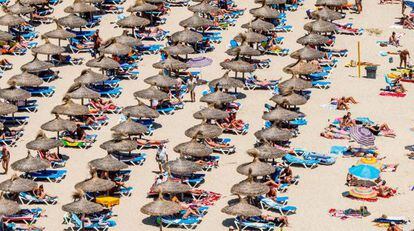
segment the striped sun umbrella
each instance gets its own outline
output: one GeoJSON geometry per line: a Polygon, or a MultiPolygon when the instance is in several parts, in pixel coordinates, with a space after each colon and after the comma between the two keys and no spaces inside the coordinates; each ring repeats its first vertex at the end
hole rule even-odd
{"type": "Polygon", "coordinates": [[[365,146],[373,146],[375,143],[375,137],[370,130],[362,126],[355,126],[350,129],[350,134],[351,138],[355,140],[358,144],[365,146]]]}

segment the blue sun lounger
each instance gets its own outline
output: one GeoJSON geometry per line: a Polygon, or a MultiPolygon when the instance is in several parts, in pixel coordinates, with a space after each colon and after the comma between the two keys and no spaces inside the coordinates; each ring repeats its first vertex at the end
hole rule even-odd
{"type": "Polygon", "coordinates": [[[25,105],[18,106],[17,109],[18,107],[18,112],[37,112],[38,108],[37,100],[27,100],[25,103],[25,105]]]}
{"type": "Polygon", "coordinates": [[[143,165],[144,161],[145,162],[147,155],[144,153],[134,154],[120,153],[118,154],[113,154],[115,158],[122,162],[126,164],[135,166],[139,165],[143,165]]]}
{"type": "Polygon", "coordinates": [[[288,206],[277,203],[277,202],[270,198],[265,197],[261,197],[263,198],[260,198],[260,202],[259,202],[262,209],[268,209],[276,211],[282,214],[283,215],[288,215],[296,213],[297,209],[295,206],[288,206]]]}
{"type": "Polygon", "coordinates": [[[19,201],[23,204],[27,205],[34,204],[40,204],[53,205],[57,203],[58,202],[57,197],[48,197],[48,196],[43,199],[36,197],[32,195],[27,192],[20,192],[18,198],[19,196],[19,201]]]}
{"type": "Polygon", "coordinates": [[[302,157],[306,160],[314,160],[319,161],[319,164],[326,165],[331,165],[335,163],[336,162],[336,158],[332,156],[326,155],[321,154],[313,152],[307,152],[305,151],[302,155],[302,157]]]}
{"type": "Polygon", "coordinates": [[[35,181],[46,181],[58,183],[63,179],[66,177],[67,171],[68,170],[42,170],[42,171],[27,173],[25,175],[26,177],[31,179],[35,181]]]}
{"type": "Polygon", "coordinates": [[[84,224],[76,214],[73,213],[72,212],[70,221],[74,226],[70,228],[75,231],[86,230],[97,230],[95,231],[102,230],[107,230],[111,227],[115,227],[116,226],[116,222],[112,220],[101,220],[97,222],[92,222],[92,224],[84,224]]]}
{"type": "Polygon", "coordinates": [[[55,87],[43,86],[39,87],[23,87],[21,88],[31,93],[32,96],[45,97],[51,97],[55,92],[55,87]]]}
{"type": "Polygon", "coordinates": [[[283,158],[283,159],[289,166],[294,165],[300,165],[306,168],[314,168],[318,166],[319,162],[318,160],[307,160],[296,157],[290,154],[286,154],[283,158]]]}
{"type": "Polygon", "coordinates": [[[6,125],[26,125],[28,123],[29,117],[27,116],[0,116],[0,122],[6,125]]]}
{"type": "Polygon", "coordinates": [[[267,231],[271,231],[275,230],[275,224],[271,222],[265,222],[251,221],[243,219],[239,217],[236,217],[234,221],[235,225],[238,230],[254,230],[267,231]]]}

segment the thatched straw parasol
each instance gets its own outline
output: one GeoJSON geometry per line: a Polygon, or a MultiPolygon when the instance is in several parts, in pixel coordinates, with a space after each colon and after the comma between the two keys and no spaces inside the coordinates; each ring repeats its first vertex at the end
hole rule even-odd
{"type": "Polygon", "coordinates": [[[257,33],[253,31],[249,31],[244,33],[239,33],[238,35],[234,37],[234,40],[238,42],[256,43],[264,42],[262,41],[267,41],[267,37],[259,33],[257,33]]]}
{"type": "Polygon", "coordinates": [[[320,59],[324,57],[325,55],[325,53],[317,50],[309,46],[305,46],[305,47],[295,51],[290,54],[290,57],[295,59],[302,60],[306,60],[308,61],[320,59]]]}
{"type": "Polygon", "coordinates": [[[168,194],[176,194],[185,193],[191,191],[192,188],[189,185],[181,183],[181,182],[174,181],[169,178],[168,180],[159,184],[154,186],[151,190],[157,193],[161,193],[160,192],[168,194]]]}
{"type": "Polygon", "coordinates": [[[192,31],[186,28],[184,30],[175,32],[171,36],[172,41],[178,43],[183,43],[194,44],[203,40],[203,38],[202,34],[198,33],[199,32],[192,31]]]}
{"type": "Polygon", "coordinates": [[[237,55],[246,56],[258,56],[262,55],[262,52],[246,44],[242,44],[242,45],[236,47],[230,48],[225,53],[231,56],[239,56],[237,55]]]}
{"type": "Polygon", "coordinates": [[[17,2],[11,6],[7,7],[7,10],[13,14],[27,14],[31,13],[35,11],[35,8],[30,6],[24,5],[19,2],[17,2]]]}
{"type": "Polygon", "coordinates": [[[90,167],[97,170],[113,172],[111,171],[117,171],[128,168],[128,165],[116,159],[110,155],[106,155],[105,157],[96,159],[93,160],[88,163],[90,167]]]}
{"type": "Polygon", "coordinates": [[[76,124],[74,121],[66,120],[59,117],[59,115],[55,114],[56,118],[47,122],[42,125],[41,124],[41,129],[48,131],[54,132],[67,131],[72,131],[76,130],[77,125],[76,124]]]}
{"type": "MultiPolygon", "coordinates": [[[[158,198],[158,199],[143,206],[140,210],[143,213],[150,216],[154,216],[158,217],[172,215],[178,213],[181,209],[181,207],[176,203],[171,201],[167,201],[162,198],[161,192],[158,198]]],[[[160,225],[160,230],[162,230],[162,225],[160,225]]]]}
{"type": "Polygon", "coordinates": [[[72,202],[68,204],[62,206],[62,210],[66,212],[77,214],[91,214],[100,212],[105,209],[102,205],[92,202],[88,201],[87,199],[83,197],[83,193],[79,194],[81,195],[76,195],[75,198],[74,202],[72,202]]]}
{"type": "Polygon", "coordinates": [[[274,29],[275,27],[272,23],[265,21],[259,18],[257,18],[247,23],[244,24],[240,27],[247,29],[251,29],[255,31],[268,31],[274,29]]]}
{"type": "Polygon", "coordinates": [[[174,151],[183,155],[191,156],[196,157],[204,157],[208,156],[213,153],[213,150],[205,145],[205,144],[200,143],[193,139],[194,140],[192,140],[188,142],[182,143],[174,147],[174,151]]]}
{"type": "Polygon", "coordinates": [[[143,99],[154,100],[159,100],[168,99],[168,94],[164,92],[157,89],[156,87],[152,86],[148,88],[146,88],[146,89],[134,92],[134,97],[143,99]]]}
{"type": "Polygon", "coordinates": [[[114,135],[114,138],[101,144],[99,147],[105,150],[109,153],[120,152],[130,152],[136,149],[137,148],[137,144],[136,141],[129,139],[128,139],[125,137],[119,137],[116,135],[114,135]]]}
{"type": "Polygon", "coordinates": [[[199,119],[207,120],[209,119],[218,120],[226,118],[230,115],[229,114],[228,112],[213,108],[208,107],[208,108],[201,109],[200,111],[194,113],[193,116],[194,118],[199,119]]]}
{"type": "Polygon", "coordinates": [[[11,177],[11,178],[0,183],[0,190],[6,192],[15,193],[26,192],[31,191],[37,187],[37,183],[31,180],[18,177],[19,176],[15,175],[11,177]]]}
{"type": "Polygon", "coordinates": [[[239,202],[229,205],[228,205],[221,210],[223,213],[234,216],[240,216],[247,217],[260,216],[262,212],[261,211],[260,209],[254,206],[249,204],[245,198],[241,199],[240,198],[239,202]]]}
{"type": "Polygon", "coordinates": [[[327,7],[323,7],[323,8],[312,12],[311,15],[314,18],[318,19],[318,18],[323,20],[330,21],[338,20],[344,18],[344,16],[340,13],[330,9],[327,7]]]}
{"type": "Polygon", "coordinates": [[[71,6],[67,6],[64,10],[65,13],[71,13],[69,14],[76,13],[90,13],[99,11],[100,10],[93,5],[80,1],[75,1],[71,6]]]}
{"type": "Polygon", "coordinates": [[[86,69],[82,71],[80,76],[74,79],[74,83],[75,82],[83,84],[90,84],[102,82],[109,79],[109,77],[105,75],[94,72],[92,69],[86,69]]]}
{"type": "Polygon", "coordinates": [[[319,33],[327,33],[334,32],[336,29],[336,25],[330,22],[325,21],[321,19],[318,19],[318,20],[307,23],[304,25],[304,29],[310,32],[319,33]]]}
{"type": "Polygon", "coordinates": [[[73,99],[95,99],[100,98],[100,94],[97,92],[87,87],[83,84],[78,83],[74,83],[69,89],[65,96],[67,96],[73,99]]]}
{"type": "Polygon", "coordinates": [[[165,47],[163,50],[168,54],[173,55],[171,56],[186,55],[192,54],[196,51],[190,46],[189,46],[181,44],[177,44],[177,45],[165,47]]]}
{"type": "Polygon", "coordinates": [[[131,36],[129,36],[127,31],[124,31],[122,35],[114,37],[112,38],[114,39],[116,43],[120,43],[131,47],[137,46],[141,46],[142,44],[141,40],[138,39],[131,36]]]}
{"type": "Polygon", "coordinates": [[[16,86],[13,85],[8,88],[1,89],[0,92],[0,98],[4,99],[8,101],[16,101],[25,100],[31,97],[31,93],[27,91],[16,87],[16,86]]]}
{"type": "Polygon", "coordinates": [[[275,5],[286,4],[287,1],[285,0],[255,0],[255,3],[259,3],[263,4],[264,3],[266,5],[275,5]]]}
{"type": "Polygon", "coordinates": [[[260,130],[254,133],[255,137],[260,140],[275,142],[276,141],[287,141],[293,137],[292,132],[288,130],[281,129],[275,126],[272,126],[272,127],[260,130]]]}
{"type": "Polygon", "coordinates": [[[44,82],[41,78],[36,75],[28,73],[29,72],[23,72],[23,73],[16,75],[13,76],[6,82],[10,85],[14,85],[22,87],[34,87],[42,85],[44,82]]]}
{"type": "Polygon", "coordinates": [[[146,26],[150,24],[150,20],[149,20],[145,18],[139,17],[134,14],[131,13],[130,15],[118,21],[117,20],[117,25],[121,27],[130,28],[142,27],[146,26]]]}
{"type": "Polygon", "coordinates": [[[160,115],[157,111],[141,103],[140,103],[137,105],[124,107],[121,112],[123,114],[126,116],[134,117],[139,118],[158,118],[160,115]]]}
{"type": "Polygon", "coordinates": [[[55,106],[52,110],[51,114],[60,114],[62,115],[73,116],[88,115],[89,113],[89,108],[86,106],[74,103],[73,101],[69,99],[65,99],[62,105],[55,106]]]}
{"type": "Polygon", "coordinates": [[[172,70],[183,70],[189,68],[189,65],[186,63],[180,61],[169,56],[166,59],[153,64],[152,66],[157,69],[161,69],[172,70]]]}
{"type": "Polygon", "coordinates": [[[306,104],[307,100],[306,98],[298,94],[294,93],[289,93],[291,94],[283,95],[276,95],[271,98],[272,101],[279,105],[292,105],[297,106],[306,104]]]}
{"type": "Polygon", "coordinates": [[[34,54],[34,59],[31,61],[21,66],[20,68],[22,71],[33,72],[38,72],[50,69],[51,68],[55,66],[53,64],[49,62],[41,61],[37,58],[37,54],[34,54]]]}
{"type": "Polygon", "coordinates": [[[7,13],[0,17],[0,24],[1,26],[5,26],[9,27],[12,26],[16,26],[25,22],[26,21],[22,18],[18,16],[13,15],[9,13],[7,13]]]}
{"type": "Polygon", "coordinates": [[[50,43],[50,41],[46,38],[45,40],[45,44],[43,44],[32,49],[32,52],[40,54],[51,55],[61,54],[61,53],[65,52],[65,49],[61,47],[50,43]]]}
{"type": "Polygon", "coordinates": [[[3,115],[12,114],[16,112],[17,112],[18,108],[15,105],[3,102],[0,102],[0,115],[3,115]]]}
{"type": "Polygon", "coordinates": [[[193,126],[185,131],[185,135],[188,137],[193,138],[203,139],[208,138],[215,138],[221,135],[222,133],[222,129],[216,125],[212,125],[204,123],[193,126]]]}
{"type": "Polygon", "coordinates": [[[120,66],[120,64],[114,60],[110,58],[104,56],[100,56],[100,57],[90,60],[86,63],[86,66],[91,67],[103,69],[108,69],[106,70],[113,69],[118,69],[120,66]]]}
{"type": "Polygon", "coordinates": [[[170,161],[169,161],[163,165],[163,169],[168,169],[170,173],[174,174],[175,175],[182,176],[189,175],[195,172],[201,171],[202,169],[199,165],[194,162],[186,160],[182,158],[177,158],[176,160],[170,161]]]}
{"type": "Polygon", "coordinates": [[[215,79],[211,81],[210,81],[208,85],[211,87],[216,88],[216,87],[225,89],[236,88],[242,88],[246,85],[241,80],[231,77],[229,77],[228,72],[228,70],[221,78],[215,79]]]}
{"type": "Polygon", "coordinates": [[[252,156],[256,156],[255,155],[260,159],[275,159],[282,158],[287,152],[283,150],[270,145],[266,143],[256,148],[247,150],[247,153],[252,156]]]}
{"type": "Polygon", "coordinates": [[[65,27],[74,28],[79,28],[83,27],[89,23],[84,19],[74,14],[69,14],[69,15],[58,19],[57,22],[60,25],[65,27]]]}
{"type": "Polygon", "coordinates": [[[159,87],[165,87],[167,88],[175,86],[179,84],[179,83],[177,80],[170,77],[166,76],[160,72],[158,75],[152,76],[145,79],[144,80],[145,83],[159,87]]]}
{"type": "Polygon", "coordinates": [[[120,43],[118,43],[114,40],[111,41],[111,42],[99,48],[100,52],[104,54],[109,54],[119,56],[124,56],[129,54],[132,50],[130,46],[120,43]]]}
{"type": "Polygon", "coordinates": [[[137,12],[154,11],[158,9],[158,7],[156,5],[150,4],[146,2],[142,1],[137,2],[137,3],[127,9],[127,12],[137,12]]]}
{"type": "Polygon", "coordinates": [[[13,35],[10,34],[6,32],[2,31],[0,31],[0,41],[8,41],[13,40],[13,35]]]}
{"type": "Polygon", "coordinates": [[[25,158],[18,160],[11,164],[11,168],[16,171],[25,172],[34,172],[44,170],[50,167],[50,163],[46,160],[41,159],[38,157],[33,157],[28,151],[28,154],[25,158]]]}
{"type": "Polygon", "coordinates": [[[249,155],[253,155],[254,158],[252,162],[242,164],[237,167],[237,172],[240,174],[248,176],[250,175],[254,177],[261,176],[266,176],[271,174],[275,172],[275,168],[271,165],[260,161],[258,157],[260,152],[254,149],[249,153],[249,155]]]}
{"type": "Polygon", "coordinates": [[[215,91],[217,92],[210,93],[201,97],[199,102],[203,102],[211,104],[220,104],[232,102],[236,100],[236,97],[232,95],[219,91],[215,91]]]}
{"type": "Polygon", "coordinates": [[[290,121],[300,117],[301,116],[299,113],[295,112],[279,107],[277,107],[277,108],[268,112],[265,112],[262,117],[263,120],[274,121],[290,121]]]}
{"type": "Polygon", "coordinates": [[[45,133],[41,131],[42,132],[39,132],[35,139],[31,141],[26,144],[26,148],[31,150],[40,151],[45,151],[62,146],[61,140],[53,139],[46,137],[45,133]]]}
{"type": "Polygon", "coordinates": [[[278,10],[273,9],[266,5],[261,7],[249,10],[250,13],[255,17],[263,18],[268,19],[273,19],[278,17],[279,15],[280,14],[276,11],[278,10]]]}
{"type": "Polygon", "coordinates": [[[269,192],[270,188],[266,185],[262,183],[260,183],[254,182],[251,176],[250,175],[247,179],[240,182],[232,186],[231,191],[232,194],[251,197],[267,194],[269,192]]]}
{"type": "Polygon", "coordinates": [[[189,10],[196,13],[208,14],[217,13],[221,9],[208,3],[208,1],[204,1],[200,3],[192,6],[189,6],[188,9],[189,10]]]}
{"type": "Polygon", "coordinates": [[[118,133],[125,134],[131,136],[136,135],[140,135],[145,134],[148,130],[149,129],[145,126],[139,123],[135,122],[130,118],[127,119],[127,120],[111,128],[111,131],[118,133]]]}
{"type": "Polygon", "coordinates": [[[108,191],[115,187],[116,185],[115,183],[110,180],[102,179],[99,178],[96,173],[93,173],[93,174],[92,178],[84,180],[85,181],[80,182],[75,185],[75,189],[80,190],[87,193],[90,192],[103,192],[108,191]]]}
{"type": "Polygon", "coordinates": [[[19,205],[17,202],[9,200],[3,199],[5,198],[0,198],[0,216],[8,216],[13,215],[19,212],[20,210],[19,205]]]}
{"type": "Polygon", "coordinates": [[[21,4],[26,5],[35,5],[48,4],[48,0],[19,0],[21,4]]]}
{"type": "Polygon", "coordinates": [[[256,69],[255,65],[242,60],[232,60],[228,61],[224,61],[220,63],[220,66],[225,69],[233,71],[237,73],[237,72],[244,73],[248,73],[252,72],[256,69]]]}
{"type": "Polygon", "coordinates": [[[320,66],[315,63],[309,62],[299,61],[301,62],[294,63],[289,65],[284,68],[283,69],[284,72],[289,74],[296,75],[306,75],[311,74],[317,72],[321,70],[320,66]]]}
{"type": "Polygon", "coordinates": [[[179,25],[186,28],[186,27],[191,28],[196,28],[212,26],[214,25],[213,21],[203,18],[197,15],[197,13],[194,14],[194,15],[190,17],[179,22],[179,25]]]}
{"type": "Polygon", "coordinates": [[[310,81],[305,80],[301,78],[295,77],[293,77],[280,83],[279,86],[280,88],[285,89],[297,90],[298,91],[307,89],[312,87],[312,85],[310,81]]]}
{"type": "Polygon", "coordinates": [[[56,25],[56,29],[45,33],[43,36],[47,38],[52,38],[62,40],[60,39],[65,39],[77,37],[75,36],[77,35],[64,29],[63,28],[61,25],[59,25],[57,20],[55,20],[56,25]]]}
{"type": "Polygon", "coordinates": [[[347,4],[347,0],[317,0],[315,6],[330,6],[334,7],[343,6],[347,4]]]}
{"type": "Polygon", "coordinates": [[[311,33],[302,37],[297,40],[297,43],[304,45],[309,45],[314,46],[326,44],[331,40],[328,37],[320,35],[313,33],[311,33]]]}

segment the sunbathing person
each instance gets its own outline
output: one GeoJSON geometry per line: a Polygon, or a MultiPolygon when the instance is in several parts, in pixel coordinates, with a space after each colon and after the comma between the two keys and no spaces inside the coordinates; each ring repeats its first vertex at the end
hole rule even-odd
{"type": "Polygon", "coordinates": [[[350,112],[349,112],[341,118],[340,124],[340,128],[356,126],[356,121],[351,118],[351,116],[352,116],[350,112]]]}
{"type": "Polygon", "coordinates": [[[233,129],[233,128],[235,129],[242,130],[245,124],[243,120],[237,119],[236,118],[236,113],[230,113],[228,117],[219,122],[219,125],[224,128],[233,129]]]}
{"type": "Polygon", "coordinates": [[[393,222],[392,221],[387,229],[387,231],[403,231],[403,229],[398,226],[398,225],[393,222]]]}
{"type": "Polygon", "coordinates": [[[401,21],[402,21],[401,23],[403,26],[403,28],[408,29],[414,29],[414,25],[413,18],[411,18],[408,16],[404,16],[401,21]]]}
{"type": "Polygon", "coordinates": [[[44,187],[42,184],[38,186],[39,187],[34,188],[32,192],[34,196],[40,199],[52,198],[56,198],[55,196],[51,196],[45,193],[44,187]]]}
{"type": "Polygon", "coordinates": [[[353,97],[343,97],[339,98],[331,98],[331,104],[336,104],[337,106],[337,110],[349,110],[349,108],[348,104],[352,103],[353,104],[357,104],[357,103],[353,97]]]}
{"type": "Polygon", "coordinates": [[[186,211],[184,215],[181,217],[184,219],[188,218],[191,215],[195,215],[193,216],[199,217],[200,215],[198,214],[196,206],[192,205],[188,205],[185,203],[180,201],[177,197],[173,197],[172,200],[174,202],[178,204],[181,208],[181,209],[186,211]]]}
{"type": "Polygon", "coordinates": [[[382,134],[383,136],[395,138],[396,135],[395,134],[386,123],[382,123],[384,124],[366,125],[363,126],[365,127],[369,130],[376,136],[378,136],[382,134]]]}
{"type": "Polygon", "coordinates": [[[1,59],[0,62],[0,66],[4,67],[8,69],[11,68],[12,64],[11,62],[6,59],[1,59]]]}
{"type": "Polygon", "coordinates": [[[385,185],[386,183],[384,180],[378,187],[374,188],[378,193],[377,196],[387,198],[395,195],[396,191],[393,189],[385,185]]]}
{"type": "Polygon", "coordinates": [[[10,42],[12,43],[2,45],[1,50],[1,54],[14,54],[15,51],[21,49],[19,50],[24,49],[26,48],[19,43],[17,42],[10,42]]]}
{"type": "Polygon", "coordinates": [[[81,142],[86,140],[86,137],[87,135],[85,131],[80,125],[81,124],[77,124],[77,129],[76,127],[75,131],[69,131],[68,136],[63,137],[62,139],[67,141],[68,142],[72,143],[77,142],[81,142]]]}
{"type": "Polygon", "coordinates": [[[158,146],[163,145],[169,142],[169,140],[168,139],[162,140],[154,140],[139,138],[134,139],[137,141],[138,145],[145,146],[145,145],[149,145],[158,146]]]}
{"type": "Polygon", "coordinates": [[[343,130],[338,129],[335,127],[331,125],[327,128],[325,128],[325,131],[319,134],[322,136],[328,139],[350,139],[350,137],[349,133],[343,130]]]}
{"type": "Polygon", "coordinates": [[[204,140],[207,144],[208,145],[211,147],[216,148],[230,148],[234,147],[234,146],[228,143],[223,143],[219,142],[218,143],[216,139],[206,138],[204,140]]]}
{"type": "Polygon", "coordinates": [[[269,186],[270,190],[269,191],[266,195],[268,197],[274,200],[276,200],[277,196],[277,190],[280,185],[281,184],[279,184],[274,181],[270,179],[264,183],[265,185],[269,186]]]}
{"type": "Polygon", "coordinates": [[[44,159],[50,161],[48,162],[56,161],[60,161],[62,160],[56,152],[51,152],[47,150],[41,150],[37,152],[39,153],[38,154],[41,159],[44,159]]]}
{"type": "Polygon", "coordinates": [[[0,139],[2,139],[15,138],[15,136],[23,130],[24,129],[20,128],[11,129],[7,126],[3,126],[3,128],[4,129],[0,130],[0,139]]]}
{"type": "Polygon", "coordinates": [[[261,218],[267,221],[274,222],[272,223],[279,224],[283,224],[280,226],[284,227],[288,226],[289,222],[288,224],[288,218],[285,216],[276,217],[269,214],[263,214],[262,213],[261,218]]]}
{"type": "Polygon", "coordinates": [[[91,99],[89,102],[94,108],[99,110],[100,111],[116,110],[118,108],[114,103],[112,100],[105,100],[101,98],[96,98],[98,99],[91,99]]]}

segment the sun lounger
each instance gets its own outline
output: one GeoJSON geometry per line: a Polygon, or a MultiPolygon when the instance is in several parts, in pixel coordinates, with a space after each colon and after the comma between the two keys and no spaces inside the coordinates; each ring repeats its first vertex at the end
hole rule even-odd
{"type": "Polygon", "coordinates": [[[267,50],[266,49],[265,54],[272,55],[280,56],[284,56],[288,55],[290,50],[288,49],[282,49],[278,50],[267,50]]]}
{"type": "Polygon", "coordinates": [[[336,158],[332,156],[321,154],[313,152],[304,152],[302,156],[305,160],[312,160],[319,161],[319,164],[324,165],[331,165],[335,163],[336,162],[336,158]]]}
{"type": "Polygon", "coordinates": [[[55,88],[53,87],[49,87],[44,86],[46,87],[23,87],[21,88],[31,93],[32,96],[37,97],[35,96],[42,97],[51,97],[55,92],[55,88]]]}
{"type": "Polygon", "coordinates": [[[409,220],[405,217],[387,217],[385,218],[381,217],[373,220],[373,222],[378,223],[386,223],[405,224],[409,223],[409,220]]]}
{"type": "Polygon", "coordinates": [[[185,183],[194,188],[198,187],[203,181],[204,183],[205,174],[193,174],[190,176],[178,176],[172,175],[173,178],[181,179],[182,182],[185,183]]]}
{"type": "Polygon", "coordinates": [[[158,106],[156,110],[158,110],[156,111],[163,115],[170,115],[174,114],[175,110],[176,109],[172,106],[166,106],[168,107],[164,107],[158,108],[158,106]]]}
{"type": "Polygon", "coordinates": [[[29,112],[29,113],[33,112],[37,112],[38,108],[37,100],[27,100],[25,105],[22,105],[18,106],[18,112],[29,112]]]}
{"type": "Polygon", "coordinates": [[[43,212],[41,208],[34,208],[32,209],[22,209],[17,213],[13,215],[4,216],[2,217],[3,221],[3,222],[8,223],[17,222],[21,223],[22,222],[26,224],[32,224],[36,222],[43,212]]]}
{"type": "Polygon", "coordinates": [[[87,230],[107,230],[111,227],[115,227],[116,226],[116,222],[112,220],[101,220],[97,222],[92,222],[91,224],[87,224],[83,223],[77,215],[72,213],[70,221],[73,226],[69,228],[74,231],[87,230]]]}
{"type": "Polygon", "coordinates": [[[42,231],[44,230],[43,226],[42,228],[34,226],[29,224],[13,223],[8,223],[4,224],[8,231],[10,230],[11,231],[42,231]]]}
{"type": "Polygon", "coordinates": [[[273,198],[268,198],[262,195],[260,196],[258,196],[257,199],[259,202],[260,204],[261,202],[259,201],[269,199],[273,201],[274,202],[278,203],[280,205],[286,205],[288,203],[289,199],[289,197],[285,196],[281,197],[277,197],[276,200],[272,199],[273,198]]]}
{"type": "Polygon", "coordinates": [[[288,154],[284,156],[283,159],[289,166],[294,165],[300,165],[306,168],[314,168],[318,166],[319,162],[318,160],[307,160],[301,159],[290,154],[288,154]]]}
{"type": "Polygon", "coordinates": [[[120,188],[116,191],[113,192],[115,195],[128,197],[132,195],[133,187],[122,187],[120,188]]]}
{"type": "Polygon", "coordinates": [[[254,230],[267,231],[271,231],[275,230],[275,224],[271,222],[267,222],[263,221],[262,222],[254,221],[250,221],[245,219],[239,218],[241,217],[236,217],[234,221],[235,225],[238,230],[254,230]]]}
{"type": "Polygon", "coordinates": [[[280,204],[269,198],[265,197],[261,197],[260,200],[260,205],[262,209],[269,209],[280,213],[283,215],[288,215],[296,213],[297,209],[295,206],[287,206],[280,204]]]}
{"type": "Polygon", "coordinates": [[[28,123],[29,117],[27,116],[0,116],[0,122],[4,124],[5,125],[21,125],[19,126],[26,125],[28,123]]]}
{"type": "Polygon", "coordinates": [[[201,218],[194,216],[190,216],[187,218],[178,218],[175,216],[164,216],[160,218],[161,223],[167,228],[172,227],[177,227],[182,228],[188,230],[195,229],[200,222],[201,222],[201,218]]]}
{"type": "Polygon", "coordinates": [[[27,192],[22,192],[20,193],[19,194],[19,201],[23,204],[27,205],[36,204],[40,204],[53,205],[57,203],[58,202],[57,197],[48,197],[48,196],[43,199],[36,197],[33,195],[27,192]]]}
{"type": "Polygon", "coordinates": [[[27,173],[25,175],[27,178],[32,179],[35,181],[46,181],[58,183],[66,177],[67,171],[68,170],[42,170],[42,171],[27,173]]]}
{"type": "Polygon", "coordinates": [[[326,81],[318,80],[316,81],[312,81],[312,87],[320,89],[328,89],[330,87],[331,83],[330,81],[326,81]]]}
{"type": "Polygon", "coordinates": [[[121,153],[117,154],[113,154],[115,158],[122,162],[126,163],[126,164],[135,166],[139,165],[143,165],[144,161],[145,162],[147,155],[144,153],[136,154],[121,153]]]}

